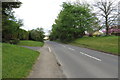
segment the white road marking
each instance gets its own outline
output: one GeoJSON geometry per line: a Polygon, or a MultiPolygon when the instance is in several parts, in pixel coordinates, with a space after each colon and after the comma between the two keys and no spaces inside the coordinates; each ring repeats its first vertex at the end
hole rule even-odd
{"type": "Polygon", "coordinates": [[[63,45],[63,47],[67,47],[65,46],[63,45]]]}
{"type": "Polygon", "coordinates": [[[49,48],[48,46],[49,52],[51,52],[50,46],[49,48]]]}
{"type": "Polygon", "coordinates": [[[79,52],[82,54],[94,59],[99,61],[103,61],[102,60],[95,57],[94,57],[82,52],[79,52]]]}
{"type": "Polygon", "coordinates": [[[73,50],[75,49],[69,48],[67,49],[73,50]]]}

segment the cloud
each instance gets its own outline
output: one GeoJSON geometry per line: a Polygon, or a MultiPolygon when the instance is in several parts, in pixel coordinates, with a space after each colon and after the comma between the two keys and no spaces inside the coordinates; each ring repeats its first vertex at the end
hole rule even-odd
{"type": "Polygon", "coordinates": [[[60,5],[62,5],[62,2],[66,0],[33,0],[35,1],[31,0],[27,1],[29,0],[19,0],[23,3],[22,6],[19,8],[14,10],[15,12],[15,14],[18,18],[23,19],[24,24],[25,25],[21,27],[24,29],[29,30],[34,29],[38,27],[41,27],[45,29],[45,31],[50,30],[52,25],[54,22],[54,21],[57,17],[57,16],[61,9],[60,5]]]}
{"type": "MultiPolygon", "coordinates": [[[[62,5],[63,2],[69,1],[73,2],[74,1],[78,1],[76,0],[19,0],[23,3],[22,6],[19,8],[14,10],[15,12],[15,14],[18,18],[23,19],[24,24],[25,25],[21,27],[24,29],[29,30],[34,29],[40,27],[44,28],[44,29],[46,32],[52,28],[53,27],[51,27],[54,22],[54,21],[57,17],[59,13],[62,8],[60,5],[62,5]]],[[[89,3],[92,3],[97,0],[92,1],[90,0],[85,0],[86,1],[89,3]]],[[[80,0],[82,2],[84,2],[84,0],[80,0]]]]}

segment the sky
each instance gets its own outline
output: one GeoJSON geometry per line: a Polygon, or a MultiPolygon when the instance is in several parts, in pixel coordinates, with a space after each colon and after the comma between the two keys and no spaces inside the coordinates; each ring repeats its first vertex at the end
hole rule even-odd
{"type": "MultiPolygon", "coordinates": [[[[42,27],[46,33],[47,34],[48,34],[48,30],[51,30],[52,26],[52,25],[57,17],[59,13],[62,8],[61,6],[63,2],[71,1],[72,2],[77,1],[75,0],[18,0],[23,3],[20,8],[14,9],[15,13],[15,16],[19,19],[23,19],[23,23],[24,25],[20,28],[22,28],[26,30],[30,30],[38,28],[41,28],[42,27]]],[[[80,0],[81,1],[79,2],[84,2],[84,1],[91,4],[96,0],[80,0]]],[[[80,1],[78,0],[76,0],[78,1],[80,1]]]]}
{"type": "MultiPolygon", "coordinates": [[[[62,8],[61,6],[63,2],[66,2],[71,0],[18,0],[21,1],[23,3],[20,8],[14,9],[15,13],[15,16],[18,18],[23,19],[23,21],[24,25],[20,28],[26,29],[24,30],[29,30],[39,28],[37,27],[41,28],[42,27],[46,33],[47,35],[48,30],[51,30],[52,26],[52,25],[57,17],[59,13],[62,8]]],[[[77,0],[73,0],[71,1],[76,1],[77,0]]]]}

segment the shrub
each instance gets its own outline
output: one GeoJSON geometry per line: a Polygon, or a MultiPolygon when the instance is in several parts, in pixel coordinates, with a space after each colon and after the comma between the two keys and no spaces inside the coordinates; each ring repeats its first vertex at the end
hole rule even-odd
{"type": "Polygon", "coordinates": [[[9,43],[11,44],[15,44],[19,43],[19,39],[12,39],[14,40],[10,40],[9,43]]]}

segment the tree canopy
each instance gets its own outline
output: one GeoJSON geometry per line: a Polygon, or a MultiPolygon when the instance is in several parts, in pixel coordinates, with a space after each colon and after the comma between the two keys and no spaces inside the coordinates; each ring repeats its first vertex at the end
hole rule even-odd
{"type": "Polygon", "coordinates": [[[95,14],[93,14],[89,8],[89,5],[82,4],[76,3],[73,4],[68,2],[69,3],[64,2],[62,6],[62,9],[58,15],[57,19],[56,19],[54,24],[52,26],[52,31],[50,35],[50,39],[53,40],[59,40],[63,42],[67,42],[72,40],[76,38],[83,37],[83,36],[85,33],[85,31],[92,31],[93,29],[93,27],[97,26],[96,23],[97,25],[95,14]]]}
{"type": "Polygon", "coordinates": [[[99,13],[99,18],[101,15],[102,19],[101,22],[104,22],[101,24],[105,24],[106,31],[106,35],[110,34],[109,33],[109,29],[111,25],[117,25],[115,24],[117,21],[117,17],[118,17],[116,5],[115,6],[114,1],[106,0],[105,1],[101,0],[99,1],[97,1],[94,6],[99,10],[97,13],[98,15],[99,13]]]}
{"type": "Polygon", "coordinates": [[[37,41],[39,41],[43,42],[45,40],[43,38],[45,37],[44,33],[45,34],[43,30],[43,28],[36,28],[38,29],[33,29],[30,31],[29,32],[29,39],[37,41]]]}
{"type": "Polygon", "coordinates": [[[20,7],[22,3],[20,2],[2,2],[2,29],[3,35],[2,33],[3,42],[6,41],[4,42],[8,41],[9,43],[10,40],[14,40],[19,38],[18,35],[20,27],[23,25],[22,20],[19,19],[19,20],[16,19],[13,13],[14,13],[13,8],[19,8],[20,7]]]}

